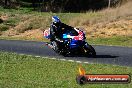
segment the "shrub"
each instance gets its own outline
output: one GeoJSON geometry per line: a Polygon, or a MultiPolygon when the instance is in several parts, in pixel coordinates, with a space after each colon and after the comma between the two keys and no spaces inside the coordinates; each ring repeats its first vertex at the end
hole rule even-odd
{"type": "Polygon", "coordinates": [[[9,26],[2,24],[0,24],[0,31],[7,31],[9,28],[9,26]]]}
{"type": "Polygon", "coordinates": [[[19,21],[19,19],[14,18],[10,18],[3,23],[10,26],[14,26],[12,27],[16,26],[16,25],[19,21]]]}

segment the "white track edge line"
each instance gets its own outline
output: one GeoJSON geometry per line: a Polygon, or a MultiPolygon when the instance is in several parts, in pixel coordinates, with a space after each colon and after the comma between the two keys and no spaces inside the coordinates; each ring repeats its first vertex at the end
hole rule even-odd
{"type": "MultiPolygon", "coordinates": [[[[88,64],[90,62],[85,62],[73,60],[69,59],[69,60],[64,59],[60,59],[47,57],[42,57],[42,58],[55,60],[67,61],[72,62],[81,63],[88,64]]],[[[42,56],[34,56],[35,57],[39,58],[40,57],[42,56]]],[[[20,54],[18,55],[22,55],[22,56],[27,54],[20,54]]],[[[32,56],[34,55],[26,55],[28,56],[32,56]]]]}

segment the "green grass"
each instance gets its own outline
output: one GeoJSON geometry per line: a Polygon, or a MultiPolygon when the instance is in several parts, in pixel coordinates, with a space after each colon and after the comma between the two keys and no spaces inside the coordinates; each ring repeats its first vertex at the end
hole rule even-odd
{"type": "MultiPolygon", "coordinates": [[[[76,76],[78,73],[78,68],[80,64],[77,63],[64,61],[54,60],[38,57],[37,59],[37,57],[22,55],[13,54],[13,53],[0,52],[0,88],[130,88],[132,87],[132,83],[128,84],[88,84],[81,86],[77,84],[75,80],[76,76]]],[[[132,67],[118,66],[113,65],[97,64],[82,64],[83,67],[86,71],[86,73],[91,74],[130,74],[132,77],[132,67]]]]}
{"type": "Polygon", "coordinates": [[[120,46],[127,46],[132,47],[132,36],[127,37],[129,36],[114,36],[116,37],[104,38],[94,38],[88,39],[88,40],[90,44],[101,45],[107,45],[120,46]]]}
{"type": "Polygon", "coordinates": [[[34,41],[38,42],[36,41],[40,42],[38,41],[43,42],[49,42],[49,40],[47,39],[41,38],[43,39],[32,38],[20,37],[22,38],[18,37],[0,37],[0,40],[15,40],[28,41],[34,41]]]}

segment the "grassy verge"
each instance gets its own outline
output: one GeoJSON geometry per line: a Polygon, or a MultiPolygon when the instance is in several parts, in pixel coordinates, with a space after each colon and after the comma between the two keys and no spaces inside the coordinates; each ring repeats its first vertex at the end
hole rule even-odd
{"type": "Polygon", "coordinates": [[[122,37],[124,36],[115,36],[117,37],[103,38],[92,38],[88,39],[88,41],[90,44],[101,45],[108,45],[119,46],[123,46],[132,47],[132,37],[130,36],[131,37],[126,36],[122,37]]]}
{"type": "Polygon", "coordinates": [[[0,40],[16,40],[29,41],[36,41],[40,42],[38,41],[43,42],[49,42],[49,40],[44,38],[39,39],[35,38],[31,38],[23,37],[16,37],[18,38],[14,37],[0,37],[0,40]]]}
{"type": "MultiPolygon", "coordinates": [[[[77,74],[78,74],[78,68],[79,64],[78,63],[62,61],[46,59],[47,58],[39,58],[31,56],[21,55],[20,55],[9,53],[0,52],[0,68],[1,66],[0,73],[0,87],[3,88],[44,88],[130,88],[132,87],[132,83],[128,84],[88,84],[81,86],[77,84],[76,83],[75,79],[77,74]]],[[[98,64],[82,64],[87,73],[94,74],[130,74],[132,77],[132,68],[130,67],[116,66],[112,65],[98,64]]]]}

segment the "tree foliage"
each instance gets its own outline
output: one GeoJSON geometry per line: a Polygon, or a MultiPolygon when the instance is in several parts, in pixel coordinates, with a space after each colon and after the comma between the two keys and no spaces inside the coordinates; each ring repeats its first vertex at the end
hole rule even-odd
{"type": "Polygon", "coordinates": [[[103,8],[107,8],[108,6],[112,6],[110,7],[118,5],[118,3],[123,1],[125,0],[0,0],[3,4],[4,2],[4,6],[10,6],[8,7],[12,6],[12,3],[16,3],[22,6],[26,6],[26,3],[30,4],[29,5],[29,7],[31,7],[35,10],[37,9],[38,11],[38,9],[42,11],[46,11],[59,12],[84,12],[90,10],[99,10],[103,8]]]}

